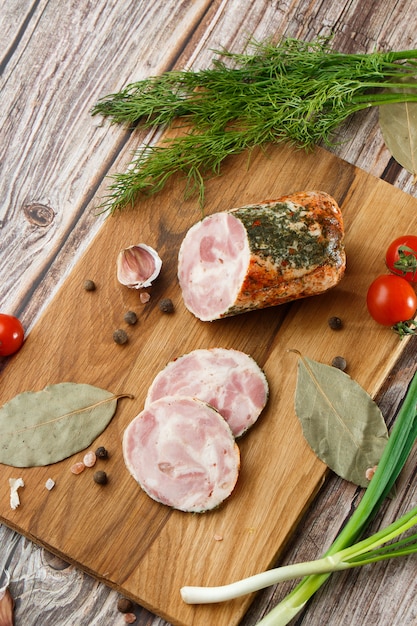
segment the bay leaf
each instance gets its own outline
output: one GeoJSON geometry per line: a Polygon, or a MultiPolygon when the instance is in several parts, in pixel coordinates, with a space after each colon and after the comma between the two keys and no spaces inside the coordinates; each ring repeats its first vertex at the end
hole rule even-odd
{"type": "Polygon", "coordinates": [[[45,387],[42,391],[27,391],[16,396],[0,408],[0,463],[18,467],[42,466],[57,462],[87,448],[97,436],[101,434],[112,418],[117,408],[117,401],[120,396],[116,396],[110,392],[87,384],[69,383],[65,382],[45,387]]]}
{"type": "MultiPolygon", "coordinates": [[[[390,153],[397,162],[415,177],[417,177],[417,102],[401,102],[381,105],[379,108],[379,123],[384,141],[390,153]]],[[[397,89],[391,91],[400,93],[406,90],[397,89]]]]}
{"type": "Polygon", "coordinates": [[[378,463],[388,439],[388,431],[380,409],[366,391],[346,373],[334,367],[300,356],[298,362],[297,383],[295,397],[295,411],[300,421],[305,438],[316,455],[331,469],[341,477],[365,488],[370,482],[366,477],[366,471],[378,463]]]}

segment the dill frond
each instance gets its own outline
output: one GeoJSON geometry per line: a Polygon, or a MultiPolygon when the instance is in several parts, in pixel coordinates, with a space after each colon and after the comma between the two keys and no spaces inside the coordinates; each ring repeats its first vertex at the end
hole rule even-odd
{"type": "Polygon", "coordinates": [[[147,146],[136,154],[127,172],[115,175],[103,208],[112,212],[134,203],[141,194],[147,195],[160,191],[172,174],[182,173],[186,179],[186,193],[197,192],[201,205],[204,200],[204,182],[206,178],[220,173],[222,163],[227,157],[267,143],[287,141],[307,150],[318,144],[331,145],[333,133],[348,117],[360,110],[390,102],[417,101],[417,88],[413,81],[417,66],[417,50],[363,54],[344,54],[330,49],[330,39],[320,38],[310,43],[288,38],[277,45],[270,42],[252,42],[254,54],[237,54],[219,50],[210,68],[199,70],[175,70],[131,84],[121,91],[102,98],[92,110],[92,115],[102,115],[114,123],[148,128],[167,127],[178,119],[185,129],[182,135],[165,140],[156,146],[147,146]]]}

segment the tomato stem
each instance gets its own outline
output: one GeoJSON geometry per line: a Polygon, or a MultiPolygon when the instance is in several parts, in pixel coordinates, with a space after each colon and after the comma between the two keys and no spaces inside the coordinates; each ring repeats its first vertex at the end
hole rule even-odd
{"type": "Polygon", "coordinates": [[[417,323],[415,319],[411,319],[406,321],[400,322],[392,326],[392,329],[399,335],[401,339],[406,336],[413,335],[417,334],[417,323]]]}
{"type": "Polygon", "coordinates": [[[415,278],[417,271],[417,252],[413,249],[405,245],[403,245],[398,247],[398,259],[393,265],[394,268],[398,270],[403,276],[409,272],[413,273],[413,278],[415,278]]]}

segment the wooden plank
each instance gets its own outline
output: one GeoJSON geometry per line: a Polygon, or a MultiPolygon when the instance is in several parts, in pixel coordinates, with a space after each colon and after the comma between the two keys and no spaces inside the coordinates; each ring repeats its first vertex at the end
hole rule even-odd
{"type": "MultiPolygon", "coordinates": [[[[53,185],[45,184],[55,167],[54,151],[37,166],[45,144],[23,126],[18,127],[20,116],[9,117],[12,108],[25,109],[37,100],[42,72],[39,61],[49,41],[48,29],[53,39],[57,20],[65,23],[62,44],[72,39],[66,50],[73,48],[72,62],[80,71],[84,66],[91,92],[107,94],[104,84],[117,84],[121,66],[127,78],[146,71],[155,55],[170,55],[171,49],[159,35],[161,22],[175,34],[188,29],[187,3],[153,2],[159,18],[145,24],[150,37],[141,30],[146,21],[138,19],[138,11],[143,3],[106,2],[108,34],[90,28],[89,11],[95,21],[94,7],[85,8],[85,19],[73,30],[66,9],[57,3],[37,1],[2,4],[0,15],[3,47],[1,54],[11,51],[7,71],[16,73],[15,84],[23,79],[18,101],[13,100],[9,109],[4,86],[9,74],[1,76],[2,104],[0,131],[2,203],[0,211],[8,210],[2,226],[2,255],[1,308],[20,314],[29,327],[42,313],[57,285],[62,284],[76,259],[80,256],[99,226],[93,208],[107,186],[98,187],[100,177],[112,166],[122,170],[130,152],[137,144],[136,139],[124,144],[118,129],[111,129],[109,144],[121,146],[122,158],[112,164],[113,150],[102,168],[102,158],[107,159],[108,153],[98,149],[107,128],[97,130],[84,142],[84,127],[71,135],[72,163],[79,164],[60,172],[57,183],[62,191],[71,188],[68,201],[52,204],[55,214],[52,225],[42,226],[27,222],[22,213],[22,200],[36,201],[56,193],[53,185]],[[91,204],[80,212],[79,203],[85,201],[85,189],[98,190],[91,204]],[[33,7],[32,20],[17,41],[15,36],[33,7]],[[53,249],[57,252],[44,265],[40,259],[53,249]],[[12,134],[18,132],[20,141],[9,142],[10,124],[12,134]],[[131,33],[119,27],[124,21],[134,34],[130,44],[131,33]],[[78,38],[83,40],[82,54],[78,54],[78,38]],[[32,165],[26,168],[21,149],[32,165]],[[47,4],[49,8],[46,21],[42,15],[47,4]],[[73,184],[85,174],[84,184],[73,184]],[[115,68],[113,61],[116,56],[121,63],[115,68]],[[67,227],[74,214],[69,237],[67,227]],[[13,50],[7,44],[20,42],[13,50]],[[85,149],[90,156],[83,158],[85,149]]],[[[249,35],[257,37],[286,34],[305,38],[333,31],[335,46],[346,51],[372,50],[376,47],[397,49],[415,46],[415,18],[409,0],[400,0],[384,11],[371,0],[300,1],[275,3],[246,0],[208,3],[209,9],[190,44],[191,54],[185,52],[180,58],[180,65],[192,57],[195,64],[200,66],[211,60],[211,49],[227,44],[239,52],[249,35]]],[[[60,574],[51,569],[42,557],[42,552],[23,538],[16,540],[4,526],[0,526],[1,564],[11,569],[13,593],[18,600],[17,617],[29,625],[48,620],[61,626],[120,620],[113,595],[71,567],[60,574]]],[[[413,590],[415,596],[415,578],[401,562],[395,571],[395,602],[389,606],[383,599],[392,597],[392,580],[385,588],[383,564],[367,579],[367,572],[358,574],[355,597],[342,604],[348,587],[328,587],[317,610],[309,611],[305,619],[309,626],[323,624],[321,610],[327,606],[336,610],[326,613],[326,625],[340,624],[344,620],[352,622],[351,609],[355,605],[355,623],[372,623],[396,625],[413,623],[413,590]],[[382,592],[375,593],[380,582],[382,592]]],[[[349,121],[338,134],[339,143],[332,150],[337,154],[416,196],[412,177],[390,161],[377,126],[377,111],[368,111],[349,121]]],[[[304,554],[319,556],[322,545],[329,543],[355,504],[356,495],[343,483],[332,480],[305,521],[286,556],[289,562],[297,560],[304,554]]],[[[59,107],[54,100],[76,100],[84,83],[65,83],[65,92],[51,74],[41,84],[54,94],[50,110],[43,110],[42,127],[53,144],[55,128],[73,128],[74,120],[65,116],[65,107],[59,107]]],[[[390,379],[397,401],[413,367],[413,344],[409,343],[405,350],[409,354],[397,378],[390,379]]],[[[278,590],[262,594],[256,609],[244,623],[251,626],[269,605],[269,598],[279,597],[285,587],[281,585],[278,590]]],[[[150,625],[151,619],[146,611],[137,611],[138,623],[150,625]]],[[[89,103],[75,112],[89,124],[89,103]]],[[[48,52],[54,59],[62,42],[58,38],[48,52]]],[[[78,2],[76,8],[79,13],[87,3],[78,2]]],[[[397,503],[390,503],[386,510],[397,510],[397,503]]],[[[412,472],[405,475],[412,485],[412,472]]],[[[162,624],[158,617],[151,623],[162,624]]]]}
{"type": "MultiPolygon", "coordinates": [[[[0,125],[0,142],[7,158],[2,158],[0,221],[4,244],[8,251],[2,267],[3,279],[0,285],[0,306],[22,315],[28,329],[43,309],[72,264],[83,252],[101,225],[94,210],[108,183],[105,174],[114,169],[123,170],[133,149],[146,138],[142,133],[130,139],[123,129],[103,125],[90,117],[90,109],[100,96],[120,88],[127,83],[175,66],[208,66],[215,50],[223,46],[241,52],[251,35],[257,39],[289,35],[307,38],[335,30],[335,46],[348,51],[356,49],[372,50],[376,42],[393,47],[398,46],[399,34],[405,42],[413,33],[411,20],[391,31],[381,18],[366,21],[366,36],[359,38],[353,29],[357,27],[355,15],[370,15],[367,2],[357,11],[355,2],[347,12],[343,2],[334,2],[330,10],[323,4],[300,3],[276,7],[269,3],[233,0],[213,2],[201,1],[184,6],[169,2],[155,3],[145,13],[138,3],[107,3],[103,11],[78,2],[76,7],[56,7],[50,3],[27,3],[26,14],[10,6],[1,16],[12,56],[2,77],[2,119],[8,122],[0,125]],[[353,22],[350,29],[346,29],[346,20],[353,22]]],[[[335,149],[338,155],[349,160],[358,151],[357,164],[375,174],[381,174],[389,158],[385,150],[381,155],[381,137],[376,135],[377,111],[362,120],[360,135],[350,122],[336,139],[342,141],[335,149]]],[[[401,183],[411,189],[411,178],[401,183]]]]}
{"type": "Polygon", "coordinates": [[[101,96],[121,88],[129,81],[160,73],[173,67],[192,33],[206,12],[210,0],[198,0],[184,6],[175,2],[153,3],[144,12],[142,3],[126,2],[108,2],[104,7],[83,2],[65,5],[41,2],[27,8],[27,15],[32,14],[24,30],[20,7],[9,8],[4,17],[5,24],[16,24],[7,36],[14,53],[5,66],[1,81],[2,104],[0,131],[2,174],[0,181],[2,243],[7,253],[2,259],[2,280],[0,286],[0,306],[9,312],[26,311],[25,322],[28,327],[47,301],[58,280],[57,276],[65,277],[65,269],[77,255],[81,255],[102,224],[91,202],[96,191],[111,167],[124,168],[137,142],[129,143],[130,133],[125,129],[111,127],[90,115],[90,110],[101,96]],[[36,298],[32,298],[39,283],[49,271],[49,285],[42,284],[36,298]],[[121,150],[125,158],[118,160],[121,150]]]}
{"type": "MultiPolygon", "coordinates": [[[[8,510],[6,482],[0,486],[1,520],[178,625],[238,624],[251,598],[218,606],[187,607],[177,593],[181,584],[219,584],[254,573],[272,565],[323,480],[326,468],[312,455],[303,439],[292,406],[297,365],[290,348],[327,363],[341,350],[349,364],[349,373],[373,394],[378,390],[404,346],[393,333],[373,323],[366,314],[365,293],[372,276],[384,269],[380,252],[396,230],[417,223],[416,200],[321,150],[308,156],[286,147],[255,153],[248,177],[245,157],[231,160],[224,176],[208,184],[207,213],[308,188],[321,188],[335,196],[343,207],[347,236],[348,271],[340,286],[325,295],[285,307],[274,308],[208,324],[197,321],[184,309],[175,277],[177,251],[186,229],[200,217],[195,202],[183,202],[181,183],[175,182],[160,197],[148,199],[136,210],[108,219],[64,286],[36,326],[0,383],[4,400],[26,389],[39,389],[48,384],[68,380],[93,383],[116,392],[134,393],[135,401],[122,401],[116,417],[96,443],[104,445],[112,452],[107,466],[111,480],[104,490],[97,487],[88,471],[75,478],[68,470],[75,457],[50,467],[19,470],[26,484],[19,510],[8,510]],[[271,386],[270,402],[259,424],[241,441],[242,473],[233,497],[220,510],[201,516],[188,516],[154,503],[141,492],[124,467],[120,446],[124,426],[140,411],[151,379],[167,361],[196,347],[209,347],[217,345],[239,348],[253,355],[265,370],[271,386]],[[139,240],[152,244],[161,253],[165,270],[152,291],[151,303],[140,309],[137,292],[119,286],[114,271],[118,250],[139,240]],[[112,342],[112,333],[129,307],[139,311],[139,325],[130,331],[130,344],[121,348],[112,342]],[[175,316],[163,316],[156,305],[160,297],[171,296],[176,306],[175,316]],[[327,326],[328,315],[341,315],[347,330],[334,334],[327,326]],[[368,246],[374,206],[379,206],[381,227],[368,246]],[[82,292],[82,281],[89,276],[99,285],[95,293],[82,292]],[[50,473],[58,485],[50,494],[43,486],[50,473]],[[166,562],[176,559],[176,569],[166,573],[166,562]],[[396,205],[395,223],[389,206],[396,205]],[[221,542],[213,541],[216,534],[224,536],[221,542]],[[47,355],[41,362],[34,355],[47,355]],[[363,352],[357,353],[360,340],[363,352]],[[372,348],[381,345],[378,354],[372,348]]],[[[16,469],[5,468],[5,476],[16,475],[16,469]]]]}

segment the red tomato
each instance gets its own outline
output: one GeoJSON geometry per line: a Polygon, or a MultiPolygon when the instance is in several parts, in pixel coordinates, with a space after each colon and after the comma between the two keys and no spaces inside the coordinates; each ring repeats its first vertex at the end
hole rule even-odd
{"type": "Polygon", "coordinates": [[[386,326],[393,326],[398,323],[407,321],[412,319],[416,312],[417,306],[417,297],[412,286],[404,278],[391,274],[379,276],[373,281],[368,290],[367,297],[367,304],[368,310],[373,319],[379,323],[386,326]]]}
{"type": "Polygon", "coordinates": [[[9,315],[0,313],[0,356],[8,356],[18,351],[22,345],[24,340],[24,330],[22,324],[16,317],[9,315]]]}
{"type": "Polygon", "coordinates": [[[386,252],[386,265],[391,272],[400,276],[413,283],[417,281],[417,235],[404,235],[394,240],[389,246],[386,252]]]}

